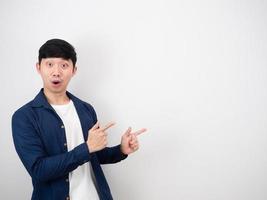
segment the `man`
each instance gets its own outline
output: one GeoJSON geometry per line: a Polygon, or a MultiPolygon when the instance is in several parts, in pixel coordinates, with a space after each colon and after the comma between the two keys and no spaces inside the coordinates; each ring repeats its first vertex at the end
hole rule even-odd
{"type": "Polygon", "coordinates": [[[124,159],[130,154],[137,150],[139,146],[137,136],[147,130],[145,128],[133,133],[130,127],[122,136],[121,144],[114,147],[107,147],[107,130],[115,124],[112,122],[103,127],[98,123],[95,111],[91,105],[79,99],[67,91],[67,87],[70,80],[75,75],[77,70],[76,63],[76,52],[72,45],[65,41],[60,39],[53,39],[48,41],[40,47],[38,61],[36,68],[43,81],[43,87],[36,97],[31,101],[16,111],[12,118],[12,128],[13,138],[16,150],[23,164],[32,178],[33,189],[32,200],[94,200],[98,199],[103,200],[110,200],[112,197],[109,187],[102,170],[100,164],[116,163],[124,159]]]}

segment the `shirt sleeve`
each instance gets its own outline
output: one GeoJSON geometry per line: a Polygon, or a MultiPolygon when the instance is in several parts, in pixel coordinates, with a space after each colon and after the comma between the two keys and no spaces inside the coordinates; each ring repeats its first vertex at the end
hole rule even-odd
{"type": "Polygon", "coordinates": [[[14,145],[17,152],[23,164],[32,178],[36,181],[43,182],[59,178],[66,175],[78,167],[91,159],[87,144],[83,143],[78,146],[71,151],[53,156],[49,156],[46,151],[43,144],[41,139],[36,129],[25,113],[22,111],[16,111],[12,117],[12,133],[14,145]]]}
{"type": "Polygon", "coordinates": [[[129,156],[127,155],[126,155],[121,152],[120,145],[116,145],[118,146],[111,147],[107,147],[100,151],[96,152],[96,154],[101,165],[102,164],[108,164],[120,162],[120,161],[125,159],[129,156]]]}

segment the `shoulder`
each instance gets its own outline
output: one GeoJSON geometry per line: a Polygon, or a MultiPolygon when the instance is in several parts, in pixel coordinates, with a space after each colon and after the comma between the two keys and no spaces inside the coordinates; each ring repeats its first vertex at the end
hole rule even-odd
{"type": "Polygon", "coordinates": [[[29,118],[33,111],[32,108],[32,104],[33,100],[29,102],[19,108],[14,112],[12,116],[12,120],[16,119],[17,118],[23,119],[24,118],[29,118]]]}

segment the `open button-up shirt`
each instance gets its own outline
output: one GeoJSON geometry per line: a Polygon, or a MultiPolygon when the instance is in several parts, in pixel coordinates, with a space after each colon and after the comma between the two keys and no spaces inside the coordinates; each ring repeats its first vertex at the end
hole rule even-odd
{"type": "MultiPolygon", "coordinates": [[[[112,196],[109,187],[102,170],[100,164],[106,164],[119,162],[127,157],[120,151],[120,145],[112,147],[107,147],[98,152],[90,153],[86,142],[79,145],[72,150],[68,152],[64,126],[63,122],[52,107],[48,102],[43,92],[43,88],[32,101],[31,101],[16,111],[12,117],[12,131],[15,148],[23,164],[32,178],[33,189],[32,200],[64,200],[69,199],[69,189],[68,174],[79,166],[90,160],[96,181],[96,186],[101,200],[111,200],[112,196]]],[[[83,132],[84,140],[87,140],[89,130],[97,121],[96,113],[91,105],[79,99],[67,91],[67,95],[73,102],[80,120],[83,132]]]]}

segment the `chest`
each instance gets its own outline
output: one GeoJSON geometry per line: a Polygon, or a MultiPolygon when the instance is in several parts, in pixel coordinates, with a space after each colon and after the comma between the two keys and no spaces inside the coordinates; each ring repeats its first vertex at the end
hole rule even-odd
{"type": "Polygon", "coordinates": [[[93,118],[89,112],[83,111],[77,111],[77,115],[73,119],[69,118],[65,119],[59,116],[54,110],[50,110],[46,109],[38,112],[37,117],[36,123],[38,128],[37,132],[43,143],[44,147],[49,155],[55,155],[66,152],[66,151],[70,150],[79,144],[87,140],[88,132],[94,123],[93,118]],[[72,140],[71,139],[76,131],[79,131],[78,136],[71,144],[67,142],[72,140]],[[76,121],[70,121],[74,119],[76,121]],[[68,148],[65,147],[68,145],[68,148]]]}

